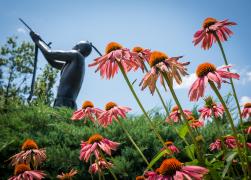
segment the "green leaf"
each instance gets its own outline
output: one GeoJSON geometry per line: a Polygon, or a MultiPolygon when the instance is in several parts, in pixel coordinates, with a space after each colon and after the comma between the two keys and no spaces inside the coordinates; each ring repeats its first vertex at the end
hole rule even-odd
{"type": "Polygon", "coordinates": [[[223,155],[223,151],[219,151],[221,152],[218,152],[210,162],[210,164],[213,164],[219,157],[223,155]]]}
{"type": "Polygon", "coordinates": [[[195,158],[194,153],[195,149],[195,145],[193,144],[192,144],[188,146],[185,146],[185,150],[188,157],[192,160],[196,159],[195,158]]]}
{"type": "Polygon", "coordinates": [[[178,134],[180,137],[180,138],[184,139],[185,137],[188,132],[188,128],[185,124],[181,126],[178,130],[178,134]]]}
{"type": "Polygon", "coordinates": [[[226,160],[227,164],[226,164],[222,174],[222,180],[224,178],[229,168],[232,163],[232,161],[238,153],[236,152],[232,152],[228,154],[226,160]]]}
{"type": "Polygon", "coordinates": [[[194,161],[186,162],[185,165],[198,165],[199,161],[196,159],[192,160],[194,161]]]}
{"type": "Polygon", "coordinates": [[[166,149],[167,150],[164,150],[158,153],[151,161],[147,167],[145,171],[149,170],[151,167],[152,169],[152,167],[163,155],[171,153],[170,152],[170,151],[166,149]]]}
{"type": "Polygon", "coordinates": [[[2,146],[0,149],[0,152],[7,148],[8,146],[15,142],[14,138],[12,141],[11,139],[11,141],[6,143],[3,145],[2,146]]]}

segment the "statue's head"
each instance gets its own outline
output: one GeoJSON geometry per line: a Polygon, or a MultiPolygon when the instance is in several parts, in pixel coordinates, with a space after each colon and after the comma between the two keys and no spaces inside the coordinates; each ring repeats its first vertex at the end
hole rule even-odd
{"type": "Polygon", "coordinates": [[[85,57],[86,57],[91,53],[92,49],[91,43],[87,41],[81,41],[77,43],[73,48],[73,49],[78,51],[85,57]]]}

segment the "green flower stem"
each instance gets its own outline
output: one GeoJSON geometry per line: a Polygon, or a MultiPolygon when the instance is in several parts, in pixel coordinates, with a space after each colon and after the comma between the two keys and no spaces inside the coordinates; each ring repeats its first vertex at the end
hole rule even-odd
{"type": "Polygon", "coordinates": [[[101,173],[99,171],[98,174],[99,180],[103,180],[101,178],[101,173]]]}
{"type": "Polygon", "coordinates": [[[105,177],[103,171],[101,174],[103,180],[105,180],[105,177]]]}
{"type": "MultiPolygon", "coordinates": [[[[172,87],[172,85],[167,76],[165,73],[163,73],[161,74],[165,77],[164,78],[166,81],[171,93],[176,104],[179,108],[182,118],[183,118],[186,125],[188,129],[189,134],[191,137],[194,144],[197,150],[198,148],[199,150],[198,146],[199,147],[197,142],[194,136],[191,128],[186,118],[186,115],[184,113],[180,103],[177,97],[175,92],[174,91],[172,87]]],[[[198,157],[201,162],[203,161],[203,159],[200,153],[198,151],[197,153],[198,157]]]]}
{"type": "Polygon", "coordinates": [[[121,63],[119,62],[117,62],[120,69],[126,82],[127,82],[127,84],[131,91],[139,106],[144,114],[150,125],[150,126],[159,140],[163,145],[167,150],[167,148],[163,139],[154,126],[154,125],[147,113],[135,92],[127,76],[121,63]]]}
{"type": "Polygon", "coordinates": [[[223,154],[224,156],[224,152],[228,152],[226,150],[225,142],[224,144],[223,134],[224,135],[222,130],[221,129],[220,122],[219,124],[219,119],[217,118],[216,117],[213,111],[213,108],[211,108],[211,110],[213,113],[212,112],[213,116],[213,119],[215,123],[218,130],[219,136],[220,136],[221,144],[223,148],[223,154]]]}
{"type": "MultiPolygon", "coordinates": [[[[169,116],[169,111],[165,103],[163,98],[162,97],[158,88],[156,86],[156,91],[159,97],[164,108],[166,112],[167,116],[169,116]]],[[[149,71],[144,62],[143,63],[144,67],[146,71],[146,72],[150,72],[149,71]]]]}
{"type": "MultiPolygon", "coordinates": [[[[240,125],[242,133],[244,134],[243,121],[241,113],[241,110],[237,95],[234,84],[232,78],[230,78],[230,82],[233,93],[234,98],[236,102],[239,115],[240,121],[240,125]]],[[[217,34],[215,32],[214,35],[220,48],[225,64],[226,65],[228,65],[228,63],[225,53],[224,49],[220,40],[217,34]]],[[[246,143],[246,139],[244,135],[244,143],[245,155],[245,159],[248,165],[249,163],[248,159],[246,155],[248,151],[248,149],[246,143]]],[[[251,173],[248,167],[248,172],[250,177],[251,175],[251,173]]],[[[228,72],[230,72],[229,68],[227,68],[228,72]]]]}
{"type": "MultiPolygon", "coordinates": [[[[108,165],[108,162],[105,157],[102,151],[100,149],[99,152],[101,156],[108,165]]],[[[112,175],[114,179],[114,180],[118,180],[116,176],[112,170],[110,169],[112,168],[108,168],[109,171],[112,175]]]]}
{"type": "MultiPolygon", "coordinates": [[[[157,87],[156,85],[156,91],[159,97],[166,112],[167,116],[171,115],[170,114],[170,113],[162,97],[158,88],[157,87]]],[[[187,138],[183,138],[181,139],[185,142],[186,146],[189,146],[189,144],[186,139],[187,138]]],[[[149,71],[144,62],[143,63],[144,67],[146,71],[146,72],[150,72],[149,71]]],[[[179,134],[177,129],[174,125],[175,132],[178,134],[179,134]]],[[[192,153],[191,150],[190,152],[192,153]]]]}
{"type": "Polygon", "coordinates": [[[217,88],[213,82],[209,80],[210,81],[208,81],[211,87],[214,91],[224,108],[225,112],[227,116],[227,118],[230,124],[234,136],[237,141],[237,149],[241,162],[242,168],[245,176],[246,178],[246,172],[245,163],[243,161],[242,155],[239,142],[238,143],[238,138],[236,128],[234,127],[234,123],[231,115],[228,109],[226,104],[223,99],[220,93],[217,88]]]}
{"type": "MultiPolygon", "coordinates": [[[[189,146],[189,144],[185,137],[184,138],[180,138],[185,142],[186,146],[189,146]]],[[[177,134],[179,134],[177,129],[174,125],[174,129],[177,134]]],[[[189,150],[191,154],[193,154],[190,148],[187,149],[189,150]]],[[[193,159],[191,160],[194,160],[194,156],[193,159]]]]}
{"type": "MultiPolygon", "coordinates": [[[[240,120],[241,128],[243,128],[243,120],[241,114],[241,110],[239,102],[237,96],[234,84],[232,78],[230,78],[231,87],[232,89],[234,98],[236,102],[239,114],[240,120]]],[[[214,35],[220,48],[225,64],[225,65],[229,65],[224,51],[222,44],[219,38],[215,32],[214,35]]],[[[227,68],[228,72],[230,72],[229,68],[227,68]]]]}
{"type": "Polygon", "coordinates": [[[117,121],[124,131],[128,137],[131,142],[139,153],[143,159],[146,163],[148,166],[149,164],[149,162],[148,161],[140,149],[132,138],[131,136],[122,122],[118,119],[117,121]]]}

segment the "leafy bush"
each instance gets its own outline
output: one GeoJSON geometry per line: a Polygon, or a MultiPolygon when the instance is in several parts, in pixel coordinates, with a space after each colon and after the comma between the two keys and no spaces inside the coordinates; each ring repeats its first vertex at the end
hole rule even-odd
{"type": "MultiPolygon", "coordinates": [[[[42,105],[35,106],[18,106],[15,108],[8,108],[8,112],[1,112],[0,117],[1,132],[0,133],[1,138],[0,145],[0,177],[5,179],[13,174],[13,168],[8,163],[8,158],[20,151],[20,147],[26,138],[32,138],[38,143],[39,147],[46,147],[47,157],[46,162],[42,165],[41,169],[47,173],[49,179],[55,179],[56,175],[62,172],[67,172],[72,168],[77,169],[79,172],[75,179],[92,179],[88,171],[89,164],[79,161],[80,140],[87,140],[89,136],[95,133],[99,133],[113,141],[121,143],[119,150],[114,152],[112,160],[115,165],[114,171],[120,179],[133,179],[138,175],[142,174],[146,167],[144,162],[141,157],[131,144],[127,137],[118,124],[114,122],[112,125],[105,129],[100,127],[94,127],[92,123],[88,122],[84,125],[83,121],[75,122],[70,120],[72,111],[68,109],[55,109],[42,105]]],[[[124,124],[149,161],[160,151],[161,145],[153,133],[146,124],[143,116],[129,115],[127,120],[123,120],[124,124]]],[[[183,151],[178,155],[178,159],[184,162],[190,160],[185,154],[184,144],[174,131],[172,127],[167,125],[164,121],[164,116],[156,112],[152,119],[154,124],[159,130],[161,135],[167,140],[171,140],[183,151]]],[[[216,135],[215,129],[213,123],[208,123],[202,130],[206,144],[202,147],[206,152],[208,149],[208,144],[213,141],[216,135]]],[[[109,179],[110,175],[108,172],[104,175],[109,179]]]]}

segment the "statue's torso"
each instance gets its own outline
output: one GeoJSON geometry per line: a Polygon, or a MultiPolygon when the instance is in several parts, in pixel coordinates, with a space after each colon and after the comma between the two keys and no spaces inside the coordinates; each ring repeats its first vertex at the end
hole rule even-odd
{"type": "Polygon", "coordinates": [[[78,54],[75,59],[70,62],[65,64],[61,71],[61,76],[59,85],[58,90],[57,97],[62,97],[71,99],[75,101],[81,88],[82,83],[83,81],[85,70],[85,61],[84,57],[80,54],[78,54]]]}

